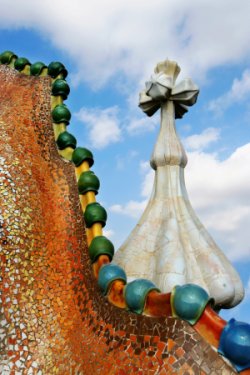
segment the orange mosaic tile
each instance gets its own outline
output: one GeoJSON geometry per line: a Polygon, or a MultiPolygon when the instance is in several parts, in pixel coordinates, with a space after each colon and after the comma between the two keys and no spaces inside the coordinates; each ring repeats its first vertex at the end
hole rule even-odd
{"type": "MultiPolygon", "coordinates": [[[[84,221],[79,200],[74,168],[71,163],[61,159],[56,148],[51,120],[50,94],[52,80],[48,77],[28,77],[5,66],[0,66],[0,122],[2,141],[0,145],[0,181],[1,269],[0,288],[1,293],[0,346],[0,365],[2,374],[52,374],[81,374],[85,375],[136,374],[236,374],[235,370],[225,362],[197,332],[185,322],[169,316],[158,317],[159,309],[155,309],[155,317],[137,315],[111,305],[98,288],[89,258],[84,221]]],[[[147,300],[147,307],[153,311],[152,299],[160,306],[170,298],[152,293],[147,300]]]]}
{"type": "Polygon", "coordinates": [[[202,315],[198,321],[194,326],[194,329],[202,335],[207,341],[208,342],[215,347],[218,348],[219,344],[221,333],[226,324],[226,321],[222,319],[219,315],[215,313],[213,309],[209,306],[207,306],[202,315]]]}

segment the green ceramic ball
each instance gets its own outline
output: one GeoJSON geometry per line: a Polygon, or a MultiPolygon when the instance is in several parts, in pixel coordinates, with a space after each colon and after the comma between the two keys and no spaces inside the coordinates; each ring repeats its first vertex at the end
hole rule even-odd
{"type": "Polygon", "coordinates": [[[16,56],[12,51],[7,51],[3,52],[0,56],[0,62],[3,64],[8,64],[10,63],[12,58],[17,58],[17,54],[16,56]]]}
{"type": "Polygon", "coordinates": [[[66,124],[67,126],[69,123],[71,118],[71,114],[69,110],[66,105],[62,104],[59,104],[53,109],[52,114],[53,122],[56,123],[62,123],[62,122],[66,124]]]}
{"type": "Polygon", "coordinates": [[[76,138],[71,134],[66,131],[64,131],[59,135],[57,140],[56,142],[59,149],[62,150],[68,147],[75,149],[77,142],[76,138]]]}
{"type": "Polygon", "coordinates": [[[104,236],[96,236],[92,241],[89,247],[89,255],[92,262],[93,263],[95,262],[100,255],[106,255],[109,257],[110,261],[112,260],[114,253],[114,246],[110,240],[104,236]]]}
{"type": "Polygon", "coordinates": [[[96,202],[88,204],[84,213],[84,217],[87,228],[90,228],[93,224],[97,223],[101,223],[101,224],[103,228],[106,224],[107,217],[107,213],[105,209],[99,203],[96,202]]]}
{"type": "Polygon", "coordinates": [[[56,78],[59,74],[62,75],[63,78],[66,78],[68,73],[65,67],[62,63],[58,62],[51,62],[48,66],[48,73],[52,78],[56,78]]]}
{"type": "Polygon", "coordinates": [[[79,194],[86,194],[88,191],[92,191],[96,194],[98,194],[99,186],[100,188],[100,183],[98,177],[91,171],[86,171],[81,174],[79,179],[78,182],[78,188],[79,194]]]}
{"type": "Polygon", "coordinates": [[[27,65],[31,65],[28,59],[22,57],[18,57],[20,58],[17,58],[14,64],[15,69],[19,71],[22,71],[25,67],[27,65]]]}
{"type": "Polygon", "coordinates": [[[94,161],[92,152],[85,148],[79,147],[77,147],[74,151],[72,155],[72,160],[77,168],[79,166],[85,161],[87,161],[90,168],[94,163],[94,161]]]}
{"type": "Polygon", "coordinates": [[[55,96],[62,96],[63,99],[66,100],[69,94],[70,90],[69,86],[65,80],[61,79],[58,79],[53,83],[52,88],[52,95],[55,96]]]}
{"type": "Polygon", "coordinates": [[[30,68],[30,74],[34,76],[39,76],[42,72],[43,69],[47,67],[46,66],[43,62],[37,62],[33,64],[32,64],[30,68]]]}

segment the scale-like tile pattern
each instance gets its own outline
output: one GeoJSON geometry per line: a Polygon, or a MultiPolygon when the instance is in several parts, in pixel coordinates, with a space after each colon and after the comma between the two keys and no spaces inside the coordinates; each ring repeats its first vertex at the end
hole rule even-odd
{"type": "Polygon", "coordinates": [[[73,166],[59,157],[56,149],[51,122],[51,110],[50,101],[51,81],[49,77],[27,77],[5,66],[0,66],[0,122],[1,132],[0,155],[0,244],[1,270],[0,289],[1,293],[0,340],[0,373],[5,375],[32,374],[118,374],[122,375],[133,374],[235,374],[234,370],[185,322],[172,318],[151,318],[133,314],[110,305],[101,294],[93,277],[87,249],[84,224],[79,202],[77,187],[73,166]]]}

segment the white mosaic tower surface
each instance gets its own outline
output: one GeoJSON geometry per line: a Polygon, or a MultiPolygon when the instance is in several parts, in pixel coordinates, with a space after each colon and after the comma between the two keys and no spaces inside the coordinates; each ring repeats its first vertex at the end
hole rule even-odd
{"type": "Polygon", "coordinates": [[[161,111],[161,125],[159,135],[150,162],[151,166],[155,171],[155,176],[152,194],[147,206],[137,225],[125,242],[115,254],[113,261],[123,267],[130,281],[136,278],[145,278],[151,280],[159,287],[162,292],[170,292],[175,285],[182,285],[188,283],[195,283],[204,288],[213,297],[218,308],[222,307],[227,308],[235,306],[243,299],[244,293],[243,286],[238,274],[206,230],[196,215],[189,201],[184,180],[184,169],[187,163],[187,156],[176,132],[175,123],[175,118],[181,118],[189,106],[195,103],[199,92],[198,87],[189,79],[184,80],[175,86],[175,81],[180,71],[179,66],[174,62],[168,60],[158,64],[155,69],[155,73],[146,84],[146,90],[140,94],[140,107],[147,115],[152,116],[160,107],[161,111]]]}

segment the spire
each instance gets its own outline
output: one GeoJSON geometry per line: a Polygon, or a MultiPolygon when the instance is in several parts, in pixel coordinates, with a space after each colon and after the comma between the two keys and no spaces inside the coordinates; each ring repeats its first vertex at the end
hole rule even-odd
{"type": "Polygon", "coordinates": [[[114,256],[114,262],[118,264],[125,269],[129,281],[139,277],[146,278],[153,281],[162,292],[170,292],[174,286],[189,283],[197,284],[206,289],[210,296],[214,298],[217,308],[223,307],[227,308],[232,307],[239,303],[244,295],[243,287],[239,276],[223,253],[218,247],[197,217],[189,201],[184,179],[184,169],[187,163],[187,156],[176,131],[175,118],[181,118],[196,101],[199,91],[198,87],[190,79],[186,79],[175,85],[175,81],[180,71],[178,64],[173,61],[166,60],[157,64],[154,73],[146,84],[146,89],[141,92],[139,106],[148,116],[152,116],[157,110],[161,109],[161,122],[160,131],[150,161],[151,166],[155,171],[155,176],[152,194],[147,206],[140,220],[130,235],[114,256]]]}

